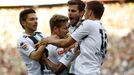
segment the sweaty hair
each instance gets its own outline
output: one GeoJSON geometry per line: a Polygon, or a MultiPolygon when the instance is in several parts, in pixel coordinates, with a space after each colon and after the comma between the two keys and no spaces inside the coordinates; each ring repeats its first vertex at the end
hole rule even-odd
{"type": "Polygon", "coordinates": [[[32,13],[36,13],[35,10],[31,9],[33,8],[30,8],[26,9],[20,12],[19,19],[19,21],[23,29],[24,29],[24,26],[22,25],[22,21],[25,21],[27,17],[28,14],[32,13]]]}
{"type": "Polygon", "coordinates": [[[61,27],[61,23],[66,22],[67,21],[68,23],[68,17],[62,15],[56,14],[52,16],[49,22],[50,23],[50,27],[52,31],[54,27],[61,27]]]}
{"type": "Polygon", "coordinates": [[[85,9],[92,10],[93,11],[95,18],[101,19],[102,16],[104,11],[104,7],[102,3],[98,1],[89,1],[87,4],[87,8],[85,9]]]}
{"type": "Polygon", "coordinates": [[[84,11],[85,7],[85,3],[83,1],[79,0],[69,0],[68,3],[68,5],[78,5],[78,10],[80,11],[84,11]]]}

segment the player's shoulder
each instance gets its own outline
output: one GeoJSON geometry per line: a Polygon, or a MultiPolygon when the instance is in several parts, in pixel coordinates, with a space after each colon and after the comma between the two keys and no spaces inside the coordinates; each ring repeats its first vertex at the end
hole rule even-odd
{"type": "Polygon", "coordinates": [[[35,32],[35,36],[37,34],[43,36],[42,32],[35,32]]]}
{"type": "Polygon", "coordinates": [[[17,41],[17,46],[19,46],[21,42],[27,41],[26,40],[27,37],[24,33],[20,35],[17,41]]]}
{"type": "Polygon", "coordinates": [[[46,48],[49,50],[56,50],[58,47],[51,44],[49,44],[46,48]]]}
{"type": "Polygon", "coordinates": [[[90,24],[95,22],[92,20],[87,19],[82,22],[85,24],[89,24],[90,22],[90,24]]]}
{"type": "Polygon", "coordinates": [[[27,35],[23,33],[23,34],[20,35],[18,39],[18,41],[25,40],[23,39],[27,38],[27,35]]]}
{"type": "Polygon", "coordinates": [[[34,32],[37,34],[42,34],[42,32],[34,32]]]}
{"type": "Polygon", "coordinates": [[[35,32],[35,34],[38,34],[42,36],[43,37],[48,37],[46,35],[41,32],[35,32]]]}
{"type": "Polygon", "coordinates": [[[97,27],[100,25],[100,21],[96,20],[98,21],[94,20],[90,20],[88,19],[83,21],[83,25],[87,26],[88,28],[90,25],[90,28],[94,27],[92,28],[97,27]]]}
{"type": "Polygon", "coordinates": [[[94,24],[95,24],[93,20],[92,20],[86,19],[88,20],[84,20],[82,23],[82,27],[83,26],[87,28],[90,28],[88,27],[93,28],[94,28],[94,24]]]}
{"type": "Polygon", "coordinates": [[[24,31],[21,35],[20,33],[19,39],[18,37],[17,43],[25,42],[29,42],[28,36],[29,38],[30,35],[25,33],[24,31]]]}

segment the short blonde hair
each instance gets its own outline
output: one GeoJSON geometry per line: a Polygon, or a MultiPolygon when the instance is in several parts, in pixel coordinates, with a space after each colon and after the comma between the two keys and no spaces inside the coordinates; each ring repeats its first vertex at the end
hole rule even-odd
{"type": "Polygon", "coordinates": [[[61,27],[61,23],[63,22],[67,22],[68,21],[68,17],[63,15],[57,14],[56,14],[52,16],[49,22],[50,24],[51,31],[54,27],[61,27]]]}

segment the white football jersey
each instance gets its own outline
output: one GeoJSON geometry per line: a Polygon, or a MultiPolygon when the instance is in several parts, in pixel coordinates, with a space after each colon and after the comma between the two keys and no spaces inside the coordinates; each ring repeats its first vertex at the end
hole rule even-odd
{"type": "Polygon", "coordinates": [[[29,57],[32,51],[36,50],[35,47],[34,42],[27,36],[31,36],[25,33],[23,33],[18,40],[17,44],[17,48],[19,51],[21,56],[24,61],[26,66],[27,66],[28,70],[28,75],[42,75],[41,71],[41,67],[39,62],[31,59],[29,57]],[[27,45],[25,46],[27,47],[22,47],[23,44],[27,45]]]}
{"type": "Polygon", "coordinates": [[[71,37],[79,43],[80,47],[80,52],[81,52],[79,56],[76,58],[74,70],[75,70],[75,74],[78,75],[100,75],[100,68],[103,58],[105,57],[107,44],[107,36],[106,31],[101,24],[102,23],[98,20],[93,20],[95,21],[89,20],[85,20],[71,35],[71,37]]]}
{"type": "Polygon", "coordinates": [[[68,29],[69,31],[69,33],[73,33],[77,28],[76,26],[72,26],[70,25],[68,29]]]}
{"type": "MultiPolygon", "coordinates": [[[[74,71],[75,59],[72,63],[71,61],[70,70],[69,68],[69,73],[75,74],[74,73],[74,71]]],[[[69,28],[68,29],[70,34],[74,32],[77,28],[77,26],[75,26],[69,25],[69,28]]]]}
{"type": "MultiPolygon", "coordinates": [[[[31,39],[29,38],[31,37],[27,37],[31,35],[29,35],[24,33],[20,38],[18,42],[17,47],[20,53],[20,54],[22,57],[28,69],[28,75],[55,75],[44,63],[44,68],[42,72],[41,67],[41,66],[39,62],[31,59],[29,57],[32,51],[36,50],[34,42],[36,41],[34,41],[31,39]],[[21,44],[23,43],[23,44],[27,44],[27,48],[22,48],[21,44]],[[42,73],[43,72],[45,73],[42,73]]],[[[37,42],[41,40],[44,36],[39,32],[35,32],[38,33],[33,36],[37,41],[35,42],[37,42]]]]}
{"type": "MultiPolygon", "coordinates": [[[[48,56],[49,54],[48,59],[54,63],[60,63],[60,61],[59,60],[63,57],[65,53],[63,48],[60,48],[56,46],[50,44],[46,47],[48,50],[48,56]]],[[[61,75],[67,75],[68,73],[67,74],[67,69],[64,69],[66,70],[62,70],[64,71],[59,74],[61,75]]]]}

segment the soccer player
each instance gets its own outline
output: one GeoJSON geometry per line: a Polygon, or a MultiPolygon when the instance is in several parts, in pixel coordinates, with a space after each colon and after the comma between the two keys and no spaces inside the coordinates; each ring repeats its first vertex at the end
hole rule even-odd
{"type": "Polygon", "coordinates": [[[77,75],[100,75],[100,67],[105,57],[107,45],[107,35],[106,31],[103,26],[101,22],[102,21],[100,21],[104,11],[104,7],[103,4],[98,1],[91,1],[87,2],[85,10],[85,16],[84,14],[85,19],[82,23],[68,38],[64,39],[57,39],[52,37],[48,37],[42,40],[44,41],[40,42],[40,46],[42,44],[51,44],[56,45],[60,47],[67,47],[75,43],[76,42],[78,42],[80,46],[80,55],[76,58],[75,62],[74,71],[75,69],[74,73],[77,75]]]}
{"type": "Polygon", "coordinates": [[[44,75],[43,71],[41,67],[40,60],[44,52],[45,45],[42,45],[38,48],[35,47],[35,43],[36,43],[43,38],[43,36],[40,32],[36,32],[36,31],[38,24],[37,19],[39,18],[37,18],[35,10],[34,10],[30,8],[28,9],[24,9],[24,10],[20,12],[19,19],[21,25],[25,32],[24,31],[18,40],[17,45],[17,49],[19,50],[20,54],[24,61],[26,66],[27,66],[28,70],[28,75],[44,75]]]}
{"type": "MultiPolygon", "coordinates": [[[[44,59],[45,63],[48,67],[49,68],[53,71],[52,72],[56,74],[57,75],[68,75],[67,67],[70,62],[74,59],[75,55],[71,50],[69,50],[71,51],[67,50],[71,48],[65,49],[66,48],[62,48],[52,45],[53,44],[49,44],[47,47],[48,53],[48,58],[44,56],[44,59]]],[[[62,15],[56,14],[55,16],[54,14],[50,20],[51,35],[54,37],[61,39],[66,38],[66,34],[68,33],[68,29],[67,27],[68,23],[68,19],[67,17],[62,15]]]]}
{"type": "MultiPolygon", "coordinates": [[[[74,32],[79,26],[82,21],[83,21],[82,18],[84,14],[85,10],[85,3],[83,1],[79,0],[69,0],[67,4],[68,6],[68,12],[69,22],[68,29],[70,34],[74,32]]],[[[74,66],[75,62],[76,61],[72,62],[70,67],[69,74],[70,75],[74,75],[74,66]]]]}

